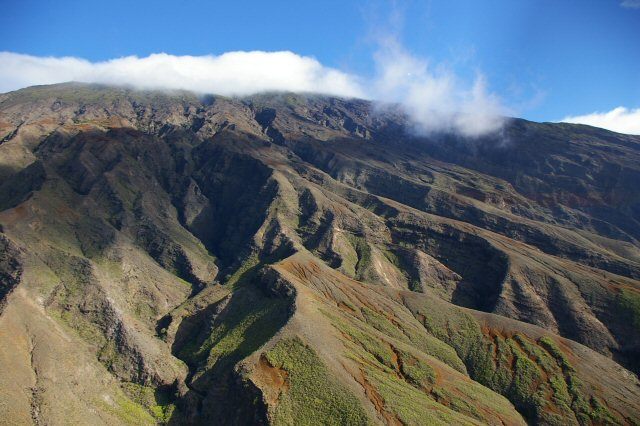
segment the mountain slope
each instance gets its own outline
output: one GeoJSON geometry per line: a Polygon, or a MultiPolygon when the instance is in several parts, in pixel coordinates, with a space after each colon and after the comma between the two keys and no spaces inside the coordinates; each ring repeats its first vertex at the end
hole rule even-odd
{"type": "Polygon", "coordinates": [[[235,99],[69,84],[29,88],[0,96],[0,310],[0,365],[11,366],[0,378],[2,410],[13,423],[162,423],[289,424],[296,423],[479,424],[635,424],[640,416],[640,339],[640,138],[582,126],[509,121],[501,135],[468,141],[452,136],[416,137],[404,115],[392,109],[380,111],[367,102],[310,95],[276,94],[235,99]]]}

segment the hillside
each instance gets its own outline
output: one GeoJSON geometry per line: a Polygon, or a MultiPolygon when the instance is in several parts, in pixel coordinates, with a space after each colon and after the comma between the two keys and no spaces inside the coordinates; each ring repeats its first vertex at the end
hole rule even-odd
{"type": "Polygon", "coordinates": [[[244,98],[200,97],[184,92],[143,92],[103,86],[66,84],[34,87],[0,95],[0,411],[8,424],[640,424],[640,149],[640,138],[584,126],[509,119],[500,135],[471,140],[452,135],[416,136],[406,116],[394,108],[381,109],[366,101],[297,94],[268,94],[244,98]]]}

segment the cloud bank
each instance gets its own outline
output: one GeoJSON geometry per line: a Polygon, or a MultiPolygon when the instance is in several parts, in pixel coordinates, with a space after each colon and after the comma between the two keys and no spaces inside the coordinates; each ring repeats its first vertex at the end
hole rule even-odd
{"type": "Polygon", "coordinates": [[[161,53],[143,57],[131,56],[100,62],[93,62],[73,57],[41,57],[0,51],[0,93],[34,85],[58,83],[72,81],[132,86],[143,89],[182,89],[202,94],[211,93],[229,96],[240,96],[270,91],[314,92],[340,96],[372,99],[384,103],[397,103],[403,106],[415,123],[415,129],[422,133],[455,131],[469,137],[480,136],[500,129],[505,111],[498,97],[487,91],[485,79],[479,75],[474,82],[467,84],[459,80],[451,70],[429,64],[426,60],[411,54],[392,38],[381,42],[375,57],[376,73],[373,77],[364,77],[344,72],[324,65],[314,58],[287,51],[270,52],[258,51],[241,51],[224,53],[218,56],[177,56],[161,53]]]}
{"type": "Polygon", "coordinates": [[[355,77],[332,68],[326,67],[313,58],[302,56],[286,51],[273,52],[253,51],[247,52],[240,51],[224,53],[218,56],[177,56],[161,53],[143,57],[132,56],[92,63],[86,60],[72,57],[39,57],[0,51],[0,91],[4,92],[33,85],[57,83],[71,81],[120,85],[129,85],[144,89],[181,89],[202,93],[212,93],[229,96],[236,95],[240,96],[267,91],[317,92],[350,97],[364,97],[355,77]]]}
{"type": "Polygon", "coordinates": [[[563,122],[589,125],[606,129],[621,133],[629,134],[640,135],[640,108],[634,109],[628,109],[624,107],[618,107],[608,112],[595,112],[590,114],[578,116],[568,116],[561,120],[563,122]]]}

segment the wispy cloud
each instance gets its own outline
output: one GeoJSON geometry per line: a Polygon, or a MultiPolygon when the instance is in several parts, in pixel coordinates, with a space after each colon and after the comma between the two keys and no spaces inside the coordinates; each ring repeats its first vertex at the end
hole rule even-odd
{"type": "Polygon", "coordinates": [[[457,132],[469,137],[473,137],[497,131],[501,127],[506,110],[497,95],[488,92],[485,78],[480,73],[472,83],[464,84],[451,69],[441,65],[430,66],[427,60],[416,56],[409,52],[393,38],[387,38],[380,43],[380,48],[375,55],[377,73],[373,86],[374,98],[402,104],[415,122],[416,130],[420,132],[457,132]]]}
{"type": "Polygon", "coordinates": [[[314,92],[347,97],[362,97],[386,103],[400,103],[413,120],[417,131],[425,133],[436,132],[457,132],[470,137],[482,135],[499,129],[505,110],[497,96],[488,92],[485,79],[481,74],[472,82],[464,84],[453,71],[442,66],[433,66],[425,59],[409,53],[394,37],[387,37],[381,42],[375,55],[376,76],[366,78],[323,65],[314,58],[287,51],[272,52],[254,51],[229,52],[216,56],[177,56],[161,53],[143,57],[130,56],[101,62],[93,62],[73,57],[41,57],[0,51],[0,93],[34,85],[74,81],[132,86],[144,89],[182,89],[200,93],[241,96],[268,91],[314,92]]]}
{"type": "Polygon", "coordinates": [[[623,0],[620,4],[622,7],[636,9],[640,9],[640,0],[623,0]]]}
{"type": "Polygon", "coordinates": [[[470,81],[461,78],[455,69],[459,69],[472,66],[473,46],[469,46],[452,53],[449,64],[438,63],[423,55],[418,55],[406,48],[401,41],[407,7],[407,3],[392,1],[381,4],[374,1],[365,10],[369,24],[369,38],[376,46],[374,54],[375,76],[368,83],[370,97],[383,103],[390,102],[401,105],[413,121],[415,131],[420,134],[429,134],[443,132],[454,132],[469,137],[476,137],[496,132],[501,129],[504,122],[504,115],[510,113],[499,96],[489,90],[487,80],[481,72],[477,72],[474,80],[470,81]]]}
{"type": "Polygon", "coordinates": [[[634,109],[628,109],[624,107],[619,107],[607,112],[596,112],[589,114],[578,116],[568,116],[561,120],[562,122],[584,124],[602,128],[622,133],[640,135],[640,108],[634,109]]]}

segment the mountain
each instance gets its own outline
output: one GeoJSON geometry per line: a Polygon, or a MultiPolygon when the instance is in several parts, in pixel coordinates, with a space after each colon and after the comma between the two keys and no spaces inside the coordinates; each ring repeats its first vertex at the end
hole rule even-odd
{"type": "Polygon", "coordinates": [[[359,100],[281,93],[240,98],[200,97],[184,92],[147,92],[95,85],[67,84],[27,88],[0,96],[0,411],[8,424],[639,424],[640,416],[640,138],[580,125],[539,123],[509,118],[500,134],[472,139],[451,135],[417,136],[403,112],[359,100]]]}

